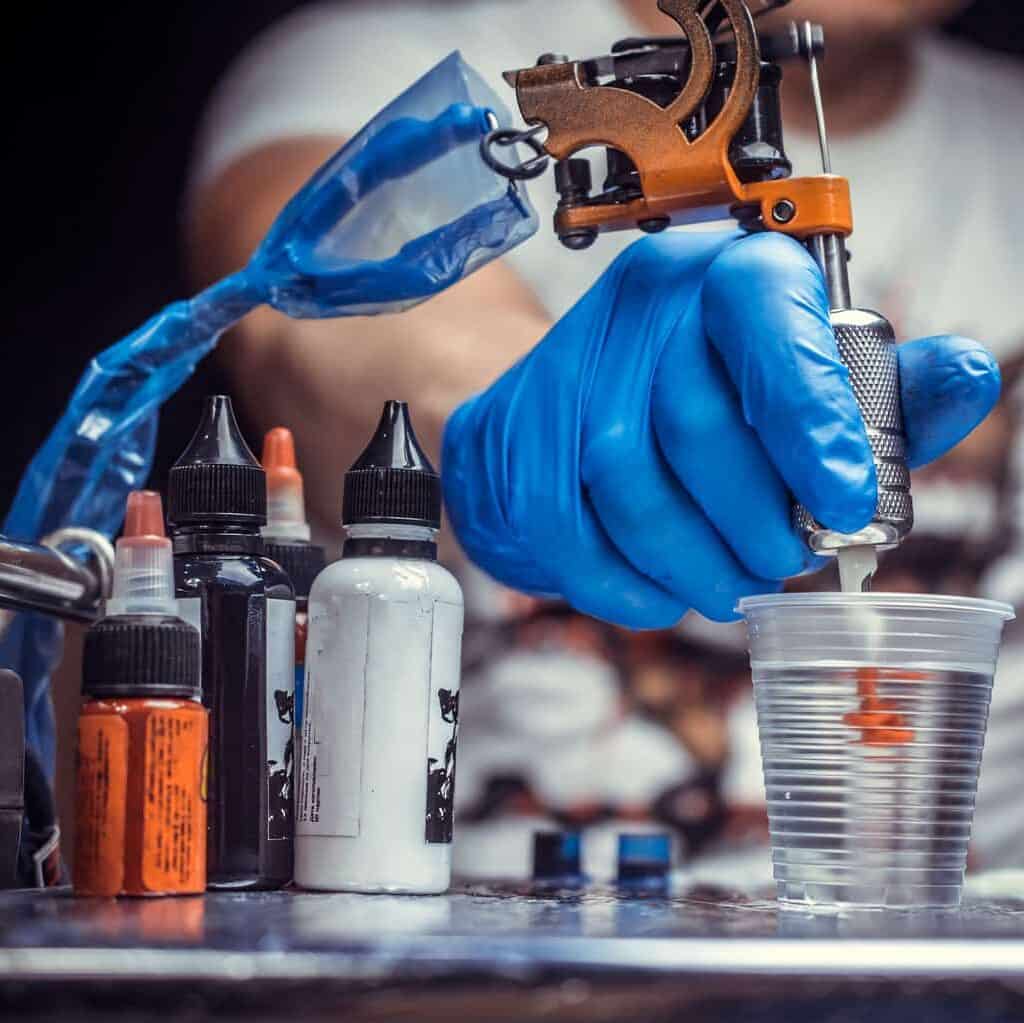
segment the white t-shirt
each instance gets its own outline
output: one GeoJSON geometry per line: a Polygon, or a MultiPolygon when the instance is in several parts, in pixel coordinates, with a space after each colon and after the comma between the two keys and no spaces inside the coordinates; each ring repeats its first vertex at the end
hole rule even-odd
{"type": "MultiPolygon", "coordinates": [[[[1024,132],[1018,115],[1024,108],[1024,77],[1017,68],[945,42],[927,40],[918,47],[915,92],[900,114],[875,132],[834,140],[834,168],[852,180],[856,221],[852,270],[857,304],[884,310],[903,337],[957,331],[983,340],[1003,357],[1024,341],[1024,320],[1017,294],[1024,276],[1024,204],[1013,201],[1024,156],[1024,132]],[[993,130],[993,111],[1003,111],[998,131],[993,130]]],[[[541,48],[581,57],[606,53],[616,39],[644,32],[614,0],[397,0],[393,2],[324,4],[307,8],[271,28],[249,48],[220,87],[203,128],[193,182],[207,180],[245,152],[284,137],[304,135],[349,136],[444,55],[456,48],[514,108],[514,96],[501,79],[501,71],[533,65],[541,48]]],[[[566,312],[621,249],[636,238],[635,232],[606,235],[588,252],[569,255],[546,226],[556,197],[549,177],[530,187],[543,219],[540,234],[510,256],[511,263],[555,318],[566,312]]],[[[815,173],[820,165],[816,140],[788,132],[787,145],[797,173],[815,173]]]]}
{"type": "MultiPolygon", "coordinates": [[[[956,331],[983,341],[1004,359],[1024,346],[1024,317],[1018,295],[1024,280],[1024,204],[1014,200],[1024,156],[1024,77],[1016,67],[946,42],[927,38],[917,46],[915,82],[910,100],[896,117],[870,133],[833,140],[833,166],[852,180],[856,221],[852,270],[856,304],[884,310],[904,338],[956,331]]],[[[346,138],[451,50],[457,49],[514,106],[514,96],[500,78],[503,70],[531,66],[543,49],[583,57],[606,53],[616,39],[645,32],[612,0],[395,0],[391,2],[325,4],[308,8],[274,26],[251,46],[225,79],[213,101],[201,135],[193,175],[193,189],[249,151],[282,138],[315,135],[346,138]]],[[[606,235],[587,253],[568,253],[546,227],[556,203],[553,184],[548,177],[530,188],[543,220],[539,235],[507,258],[555,319],[576,301],[618,253],[636,238],[635,232],[606,235]]],[[[976,831],[990,862],[1006,861],[1007,836],[997,823],[1007,815],[1007,791],[1019,789],[1017,744],[992,738],[976,831]]],[[[725,779],[727,796],[745,803],[760,791],[759,762],[750,703],[736,709],[732,731],[746,735],[725,779]]],[[[820,167],[817,140],[789,132],[786,144],[797,174],[815,174],[820,167]]],[[[997,685],[998,719],[1024,703],[1024,678],[1012,677],[997,685]]],[[[634,723],[629,716],[601,727],[627,729],[634,723]]],[[[459,771],[473,769],[469,745],[459,771]]],[[[1007,658],[1015,676],[1022,657],[1007,658]]]]}

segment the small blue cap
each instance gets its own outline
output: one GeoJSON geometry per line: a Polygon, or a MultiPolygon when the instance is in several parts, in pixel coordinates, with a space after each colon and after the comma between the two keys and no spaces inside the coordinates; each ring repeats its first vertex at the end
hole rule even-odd
{"type": "Polygon", "coordinates": [[[620,834],[618,842],[618,880],[623,881],[639,881],[661,879],[668,875],[671,865],[671,836],[664,833],[648,833],[646,834],[620,834]]]}

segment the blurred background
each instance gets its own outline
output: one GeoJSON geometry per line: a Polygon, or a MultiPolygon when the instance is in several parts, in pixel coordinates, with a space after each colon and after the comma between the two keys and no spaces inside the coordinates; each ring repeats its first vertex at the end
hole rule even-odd
{"type": "MultiPolygon", "coordinates": [[[[23,468],[45,437],[90,356],[132,331],[165,304],[192,294],[182,259],[182,197],[200,117],[219,79],[252,39],[280,18],[308,5],[298,0],[251,2],[186,0],[160,8],[114,2],[94,7],[39,3],[8,30],[11,54],[3,69],[8,160],[5,271],[2,275],[6,384],[0,415],[5,456],[0,463],[0,506],[8,508],[23,468]]],[[[590,690],[556,658],[549,679],[615,714],[620,685],[632,695],[629,741],[665,749],[670,733],[683,742],[700,770],[692,780],[666,792],[660,818],[678,819],[693,849],[722,826],[722,809],[705,795],[716,790],[715,773],[733,739],[723,728],[732,700],[749,689],[743,648],[708,653],[699,638],[625,637],[558,613],[506,627],[501,642],[527,649],[527,661],[515,661],[503,676],[492,637],[485,634],[477,668],[489,659],[498,665],[495,686],[537,675],[535,651],[565,647],[612,668],[595,673],[590,690]],[[657,747],[649,723],[657,722],[664,741],[657,747]]],[[[166,472],[189,439],[203,395],[226,387],[216,362],[210,359],[164,412],[153,485],[163,490],[166,472]]],[[[975,45],[1024,58],[1024,4],[979,0],[945,30],[975,45]]],[[[973,581],[929,577],[932,563],[963,563],[927,540],[921,566],[909,544],[895,581],[914,590],[921,578],[938,591],[969,592],[973,581]]],[[[78,699],[78,632],[70,631],[64,684],[55,685],[61,750],[71,750],[78,699]]],[[[1020,110],[993,110],[992,131],[1021,133],[1020,110]]],[[[67,826],[72,757],[64,755],[57,787],[67,826]]],[[[749,815],[732,814],[730,828],[763,827],[763,806],[749,815]]],[[[504,796],[499,788],[477,800],[482,808],[523,799],[518,789],[504,796]]],[[[759,777],[756,742],[734,745],[753,750],[746,774],[759,777]]],[[[436,0],[437,18],[456,8],[460,0],[436,0]]],[[[386,54],[387,38],[366,38],[362,44],[386,54]]],[[[989,446],[1003,455],[1007,445],[999,434],[989,446]]],[[[1011,751],[1011,785],[1019,776],[1015,751],[1011,751]]],[[[468,671],[474,671],[475,645],[468,644],[468,671]]],[[[394,93],[410,83],[396,71],[394,93]]],[[[964,457],[979,462],[973,448],[964,457]]]]}
{"type": "MultiPolygon", "coordinates": [[[[126,334],[163,305],[190,292],[182,271],[179,213],[188,161],[198,119],[218,79],[246,43],[276,19],[305,5],[297,0],[262,0],[258,3],[181,1],[162,7],[114,2],[103,5],[34,4],[9,31],[9,58],[4,64],[8,177],[2,310],[7,380],[0,418],[5,447],[0,473],[0,505],[7,509],[23,467],[46,434],[90,355],[126,334]]],[[[982,46],[1024,56],[1024,5],[997,0],[981,0],[947,29],[982,46]]],[[[200,397],[218,384],[216,364],[207,365],[165,412],[155,483],[160,486],[163,474],[186,443],[197,416],[200,397]]],[[[1021,131],[1020,111],[1006,111],[1005,131],[1021,131]]],[[[366,45],[385,48],[387,40],[366,40],[366,45]]],[[[408,83],[395,79],[396,92],[408,83]]]]}

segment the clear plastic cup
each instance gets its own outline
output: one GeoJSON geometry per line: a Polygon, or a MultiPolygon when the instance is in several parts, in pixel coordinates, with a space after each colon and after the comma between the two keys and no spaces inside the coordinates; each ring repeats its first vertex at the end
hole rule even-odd
{"type": "Polygon", "coordinates": [[[757,597],[740,603],[747,622],[770,824],[774,873],[781,905],[806,911],[833,911],[849,908],[956,908],[960,903],[992,687],[1003,627],[1015,615],[1009,606],[981,600],[917,595],[828,593],[757,597]]]}

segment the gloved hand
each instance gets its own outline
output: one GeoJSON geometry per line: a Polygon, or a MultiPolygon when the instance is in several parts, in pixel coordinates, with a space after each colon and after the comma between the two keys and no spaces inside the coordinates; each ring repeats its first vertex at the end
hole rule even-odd
{"type": "MultiPolygon", "coordinates": [[[[792,493],[827,527],[851,533],[867,524],[875,512],[877,481],[866,432],[831,330],[823,275],[802,246],[781,235],[670,233],[633,244],[531,353],[483,393],[456,409],[445,429],[442,472],[449,515],[461,543],[474,561],[501,582],[529,593],[558,595],[584,613],[636,629],[669,627],[692,608],[717,621],[731,620],[740,597],[780,590],[782,580],[809,568],[810,556],[791,526],[792,493]]],[[[956,444],[988,414],[998,397],[1001,377],[993,358],[979,343],[945,336],[905,344],[899,351],[911,466],[925,465],[956,444]]]]}

